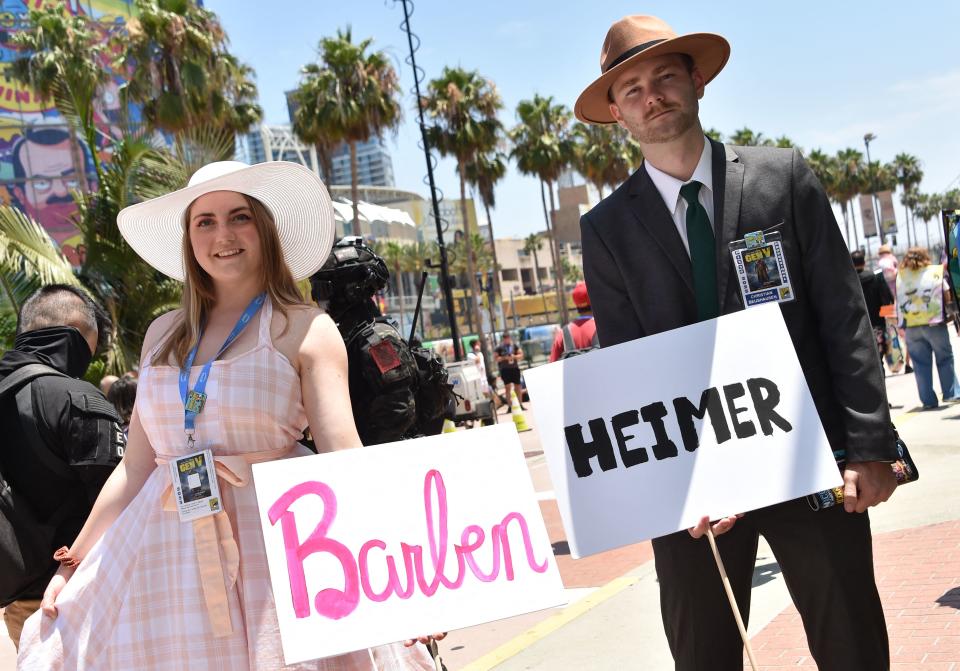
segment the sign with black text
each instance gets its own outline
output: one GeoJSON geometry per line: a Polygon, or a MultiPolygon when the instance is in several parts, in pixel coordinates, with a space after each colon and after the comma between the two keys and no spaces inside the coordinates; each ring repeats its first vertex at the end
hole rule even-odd
{"type": "Polygon", "coordinates": [[[580,557],[693,527],[702,516],[718,517],[745,512],[838,486],[842,480],[777,304],[766,305],[531,369],[524,373],[557,500],[573,557],[580,557]]]}

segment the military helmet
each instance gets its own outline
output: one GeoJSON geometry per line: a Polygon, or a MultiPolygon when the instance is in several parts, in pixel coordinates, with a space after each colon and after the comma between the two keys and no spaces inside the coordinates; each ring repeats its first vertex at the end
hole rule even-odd
{"type": "Polygon", "coordinates": [[[334,245],[326,262],[311,278],[312,296],[315,301],[328,301],[331,311],[338,311],[355,304],[370,300],[376,293],[386,287],[390,275],[385,262],[359,236],[345,236],[334,245]]]}

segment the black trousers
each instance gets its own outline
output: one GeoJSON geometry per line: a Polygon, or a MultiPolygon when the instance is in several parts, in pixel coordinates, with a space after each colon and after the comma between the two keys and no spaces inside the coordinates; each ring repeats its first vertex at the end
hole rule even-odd
{"type": "MultiPolygon", "coordinates": [[[[845,513],[842,505],[814,512],[803,498],[748,513],[729,532],[717,538],[718,547],[745,623],[748,619],[752,579],[759,537],[762,533],[774,553],[791,596],[801,616],[812,655],[821,671],[886,671],[889,667],[889,646],[884,617],[874,578],[871,531],[868,514],[845,513]]],[[[743,646],[707,538],[694,539],[685,531],[653,540],[664,626],[677,671],[743,671],[743,646]]]]}

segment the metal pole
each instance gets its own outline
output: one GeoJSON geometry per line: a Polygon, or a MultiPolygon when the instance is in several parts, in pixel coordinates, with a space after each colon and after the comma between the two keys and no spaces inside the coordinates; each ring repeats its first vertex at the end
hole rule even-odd
{"type": "Polygon", "coordinates": [[[409,0],[400,0],[403,7],[404,17],[403,27],[408,39],[410,54],[410,64],[413,70],[415,94],[417,99],[418,117],[426,162],[428,179],[437,234],[440,259],[440,273],[441,287],[444,294],[454,351],[454,360],[461,361],[464,357],[459,335],[449,274],[449,269],[437,194],[430,151],[419,83],[419,78],[415,61],[415,50],[413,42],[413,37],[410,27],[410,15],[409,0]]]}
{"type": "MultiPolygon", "coordinates": [[[[882,245],[885,241],[884,236],[883,223],[881,219],[879,203],[875,191],[875,183],[871,179],[870,187],[871,201],[874,208],[874,218],[878,233],[879,240],[882,245]]],[[[871,162],[869,148],[870,141],[875,140],[877,136],[872,133],[868,133],[864,135],[864,140],[866,148],[868,176],[871,162]]],[[[868,256],[869,254],[869,241],[868,244],[868,256]]]]}

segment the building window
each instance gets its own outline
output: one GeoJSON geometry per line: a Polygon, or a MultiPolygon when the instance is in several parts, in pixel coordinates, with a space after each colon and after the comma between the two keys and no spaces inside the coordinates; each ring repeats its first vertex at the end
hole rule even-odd
{"type": "Polygon", "coordinates": [[[502,281],[518,281],[518,273],[517,269],[501,269],[501,277],[502,281]]]}

